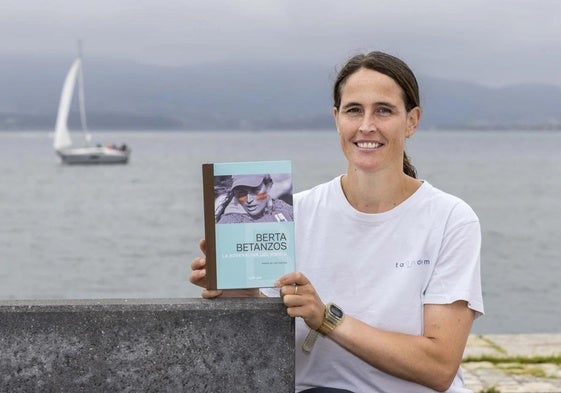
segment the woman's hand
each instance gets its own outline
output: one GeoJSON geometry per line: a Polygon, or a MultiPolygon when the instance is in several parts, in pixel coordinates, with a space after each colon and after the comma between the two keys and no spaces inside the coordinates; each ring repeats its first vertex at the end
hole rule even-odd
{"type": "Polygon", "coordinates": [[[294,272],[283,276],[276,281],[275,286],[280,288],[280,294],[284,303],[287,307],[287,313],[292,317],[301,317],[311,329],[315,330],[319,328],[323,321],[325,312],[325,306],[310,281],[301,272],[294,272]]]}
{"type": "Polygon", "coordinates": [[[191,271],[189,275],[189,281],[193,284],[198,286],[204,288],[201,294],[203,298],[210,299],[218,297],[256,297],[260,295],[258,289],[232,290],[210,290],[206,289],[208,283],[206,273],[206,242],[203,238],[199,243],[199,247],[203,255],[194,259],[191,264],[191,271]]]}
{"type": "Polygon", "coordinates": [[[189,277],[189,281],[193,284],[204,288],[202,292],[202,297],[210,299],[211,298],[215,298],[222,295],[223,291],[219,290],[206,290],[207,284],[208,284],[206,274],[206,243],[205,239],[201,239],[199,243],[199,247],[203,255],[194,259],[191,264],[191,271],[189,277]]]}

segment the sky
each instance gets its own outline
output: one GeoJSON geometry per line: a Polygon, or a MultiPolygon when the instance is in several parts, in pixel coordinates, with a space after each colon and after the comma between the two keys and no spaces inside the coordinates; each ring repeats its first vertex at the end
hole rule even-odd
{"type": "Polygon", "coordinates": [[[173,66],[219,62],[310,62],[337,67],[354,54],[371,50],[382,50],[402,58],[419,74],[496,86],[531,83],[561,84],[561,0],[246,0],[0,0],[0,53],[6,55],[67,58],[71,60],[76,55],[76,41],[82,39],[85,57],[130,60],[140,63],[173,66]]]}

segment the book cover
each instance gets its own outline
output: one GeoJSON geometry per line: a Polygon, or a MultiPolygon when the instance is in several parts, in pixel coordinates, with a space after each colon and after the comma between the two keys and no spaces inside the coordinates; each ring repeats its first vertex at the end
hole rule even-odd
{"type": "Polygon", "coordinates": [[[203,189],[208,289],[238,289],[272,287],[276,279],[285,274],[295,270],[294,228],[292,190],[292,166],[290,161],[258,161],[252,162],[213,163],[203,164],[203,189]]]}

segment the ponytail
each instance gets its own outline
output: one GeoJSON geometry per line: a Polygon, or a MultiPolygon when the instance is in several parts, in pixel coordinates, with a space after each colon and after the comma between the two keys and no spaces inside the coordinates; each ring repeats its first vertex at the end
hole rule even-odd
{"type": "Polygon", "coordinates": [[[405,152],[404,150],[403,163],[403,169],[404,173],[411,177],[416,178],[417,178],[417,175],[415,167],[412,164],[409,158],[405,152]]]}

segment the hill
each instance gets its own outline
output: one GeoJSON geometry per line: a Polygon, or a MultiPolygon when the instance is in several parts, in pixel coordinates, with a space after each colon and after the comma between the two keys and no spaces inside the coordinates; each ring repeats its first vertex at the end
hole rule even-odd
{"type": "MultiPolygon", "coordinates": [[[[119,60],[96,60],[85,58],[86,99],[89,125],[93,129],[321,129],[332,127],[331,108],[331,86],[336,72],[334,68],[317,64],[272,63],[232,64],[207,64],[173,68],[145,65],[119,60]]],[[[466,129],[497,128],[524,128],[561,129],[561,116],[554,103],[561,102],[561,87],[537,85],[513,86],[495,89],[467,82],[445,80],[430,76],[419,75],[424,114],[421,126],[428,128],[466,129]]],[[[62,83],[72,60],[67,61],[32,58],[9,58],[0,63],[0,73],[3,87],[0,91],[0,129],[53,129],[62,83]]],[[[71,120],[71,124],[77,120],[75,115],[71,120]]]]}

